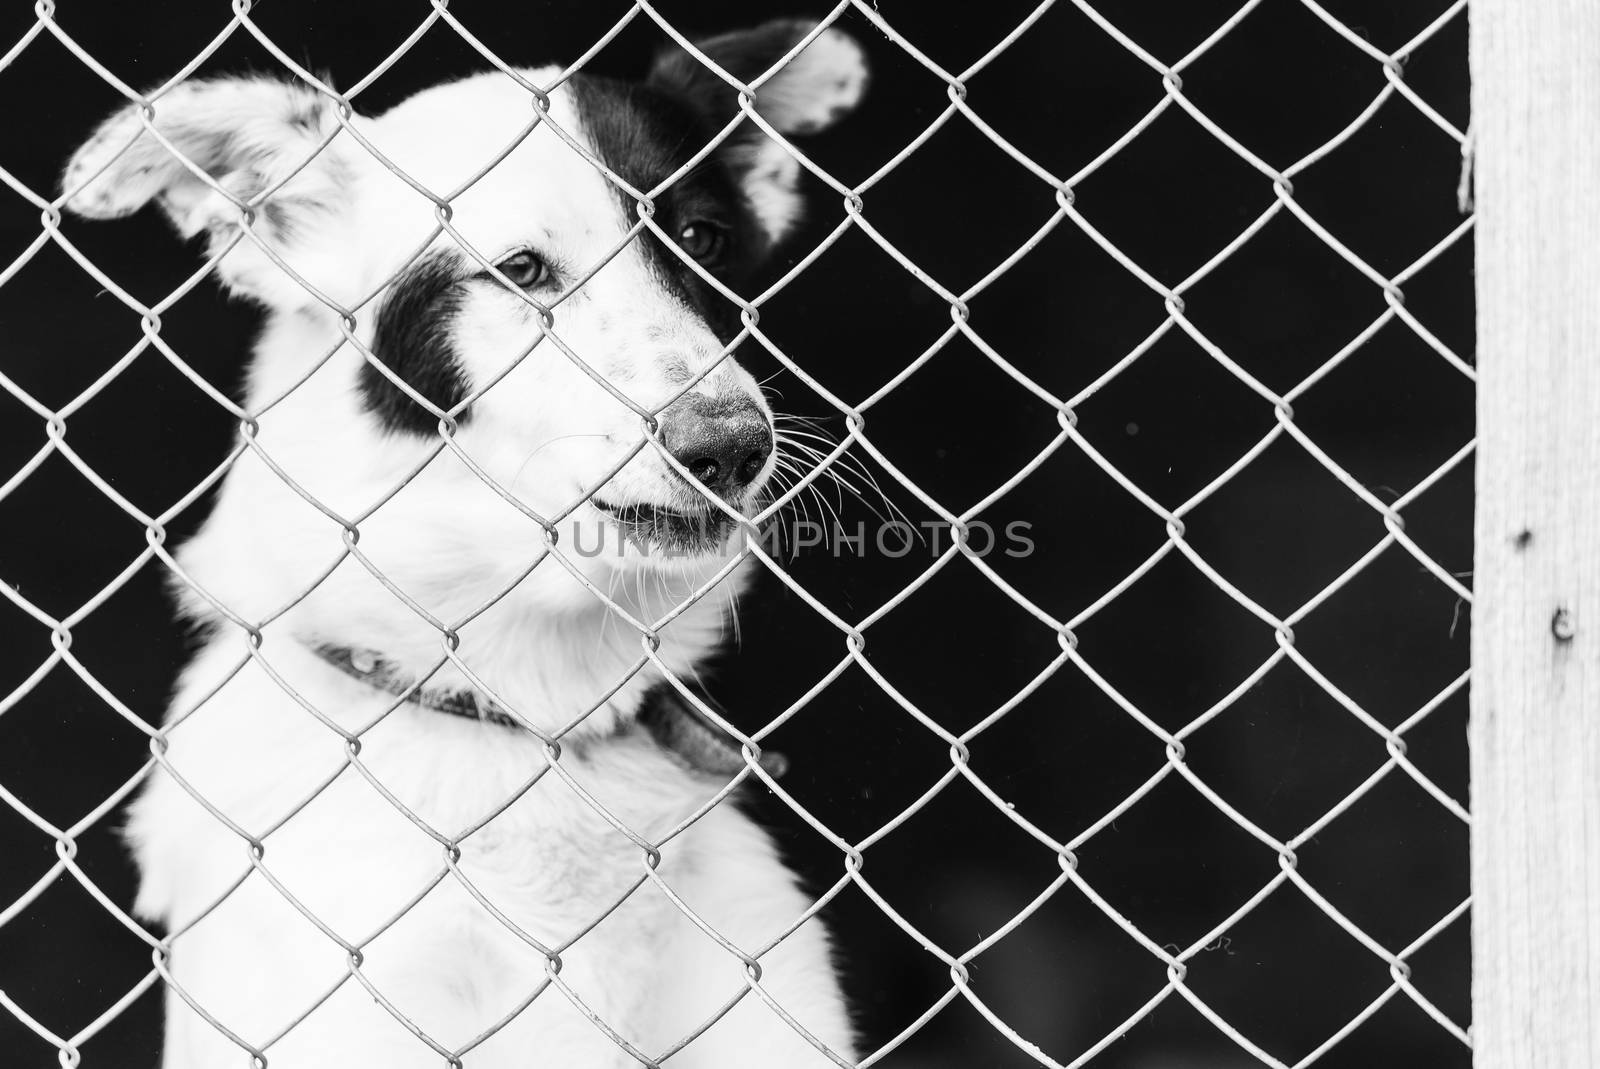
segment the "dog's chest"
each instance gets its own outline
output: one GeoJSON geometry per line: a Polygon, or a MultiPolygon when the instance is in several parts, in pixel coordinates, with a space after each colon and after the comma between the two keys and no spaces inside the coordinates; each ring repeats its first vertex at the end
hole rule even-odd
{"type": "MultiPolygon", "coordinates": [[[[129,834],[145,877],[140,909],[180,922],[186,910],[199,911],[249,864],[249,838],[259,840],[262,867],[311,911],[336,929],[357,933],[377,928],[432,882],[458,889],[468,914],[499,912],[539,940],[561,944],[646,875],[647,844],[692,814],[715,790],[641,735],[622,736],[591,747],[570,746],[554,769],[532,736],[405,706],[364,735],[356,753],[272,686],[245,677],[224,689],[213,704],[174,730],[167,759],[184,780],[158,774],[133,808],[129,834]]],[[[383,711],[379,698],[350,713],[359,720],[383,711]]]]}

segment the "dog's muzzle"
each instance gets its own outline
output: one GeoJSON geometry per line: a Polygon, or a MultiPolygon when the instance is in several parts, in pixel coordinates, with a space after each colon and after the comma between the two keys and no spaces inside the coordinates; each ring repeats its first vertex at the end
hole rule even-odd
{"type": "Polygon", "coordinates": [[[691,392],[667,408],[661,415],[662,442],[671,456],[712,492],[727,500],[741,494],[761,473],[774,449],[772,426],[755,401],[747,397],[714,398],[691,392]]]}

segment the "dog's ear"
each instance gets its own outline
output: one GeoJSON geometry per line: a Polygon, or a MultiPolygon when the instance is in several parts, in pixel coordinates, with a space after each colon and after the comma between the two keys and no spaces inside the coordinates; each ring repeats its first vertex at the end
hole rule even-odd
{"type": "MultiPolygon", "coordinates": [[[[755,107],[762,118],[781,134],[812,134],[828,128],[855,108],[865,92],[869,76],[863,50],[852,38],[830,26],[755,89],[755,107]]],[[[797,188],[801,165],[788,151],[750,122],[725,142],[722,156],[737,178],[769,242],[782,238],[798,220],[802,204],[797,188]]],[[[785,19],[695,42],[695,47],[734,78],[746,84],[761,77],[817,28],[815,21],[785,19]]],[[[674,47],[657,57],[647,83],[680,96],[721,126],[738,111],[738,90],[685,49],[674,47]]]]}
{"type": "MultiPolygon", "coordinates": [[[[72,156],[61,178],[67,209],[86,218],[105,219],[128,216],[154,199],[184,237],[207,234],[213,252],[234,238],[245,213],[227,194],[243,202],[284,183],[256,207],[251,227],[256,236],[293,266],[295,245],[319,230],[318,218],[336,210],[348,197],[335,143],[317,151],[339,126],[331,103],[309,88],[270,78],[230,78],[182,83],[154,101],[151,121],[158,138],[141,121],[139,106],[133,104],[111,115],[72,156]],[[193,168],[205,173],[225,194],[198,176],[193,168]]],[[[304,305],[314,299],[246,236],[220,261],[219,274],[230,287],[272,305],[304,305]]]]}

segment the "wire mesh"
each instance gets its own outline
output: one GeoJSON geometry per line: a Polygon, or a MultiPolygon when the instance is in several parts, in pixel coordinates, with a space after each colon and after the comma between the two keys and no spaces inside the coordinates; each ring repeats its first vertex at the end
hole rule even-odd
{"type": "MultiPolygon", "coordinates": [[[[274,1037],[239,1036],[187,993],[166,965],[184,931],[153,932],[78,859],[85,837],[107,833],[124,803],[150,778],[169,775],[239,841],[240,881],[254,874],[346,954],[349,975],[339,983],[360,984],[439,1064],[472,1064],[471,1050],[510,1017],[464,1047],[447,1046],[410,1019],[364,972],[363,950],[387,925],[362,938],[335,931],[275,879],[270,835],[313,803],[327,783],[265,828],[246,828],[191,787],[167,757],[168,736],[201,706],[162,724],[147,694],[134,702],[101,679],[75,649],[92,619],[136,579],[155,573],[206,601],[238,642],[230,674],[255,665],[344,743],[347,768],[380,794],[439,849],[437,869],[415,888],[397,917],[451,881],[508,926],[499,906],[456,865],[469,840],[517,799],[511,797],[465,832],[435,827],[388,790],[362,759],[361,737],[294,693],[276,673],[271,623],[307,594],[265,616],[245,616],[200,587],[171,554],[174,533],[246,454],[265,464],[331,523],[329,573],[342,564],[361,568],[437,633],[433,671],[454,667],[484,698],[517,715],[517,707],[469,664],[461,630],[511,589],[459,618],[438,618],[360,547],[361,525],[445,453],[546,534],[517,581],[538,569],[562,569],[640,638],[630,675],[654,670],[741,745],[746,766],[722,792],[665,835],[645,836],[607,809],[571,773],[562,752],[567,733],[525,724],[540,737],[546,762],[531,779],[552,775],[580,794],[610,829],[632,843],[640,864],[628,894],[596,905],[590,928],[650,884],[688,912],[656,870],[681,830],[722,804],[737,785],[768,791],[788,817],[809,828],[813,855],[831,855],[836,873],[784,935],[849,891],[907,940],[943,977],[918,1013],[869,1035],[860,1057],[830,1050],[761,983],[760,958],[772,948],[740,947],[706,929],[747,979],[748,995],[804,1035],[829,1061],[850,1066],[928,1056],[917,1040],[950,1006],[964,1003],[1021,1062],[1055,1066],[1110,1065],[1119,1042],[1170,1004],[1186,1004],[1243,1061],[1278,1067],[1329,1062],[1391,1004],[1408,1003],[1461,1052],[1471,1048],[1467,1022],[1413,982],[1413,962],[1470,907],[1461,899],[1403,935],[1378,934],[1300,863],[1307,850],[1398,779],[1464,830],[1470,815],[1457,795],[1410,753],[1411,740],[1468,686],[1465,666],[1396,717],[1323,666],[1298,637],[1343,594],[1400,555],[1455,601],[1462,617],[1471,598],[1467,577],[1442,563],[1407,526],[1433,491],[1469,467],[1471,437],[1451,442],[1403,487],[1377,487],[1300,417],[1380,333],[1404,331],[1423,345],[1470,406],[1471,359],[1407,304],[1420,278],[1471,239],[1468,213],[1390,267],[1362,254],[1297,189],[1398,112],[1421,118],[1424,136],[1469,155],[1470,135],[1407,79],[1413,59],[1461,31],[1466,0],[1428,9],[1392,48],[1378,47],[1370,34],[1313,0],[1283,6],[1308,15],[1325,31],[1320,46],[1359,66],[1375,88],[1333,133],[1305,139],[1292,163],[1270,164],[1185,86],[1262,15],[1263,0],[1235,8],[1183,48],[1157,48],[1154,28],[1077,0],[1045,0],[963,64],[942,63],[917,43],[923,15],[889,13],[864,0],[840,0],[784,61],[834,23],[935,85],[910,137],[860,179],[846,181],[758,111],[765,76],[744,84],[698,49],[681,17],[646,2],[623,5],[609,28],[551,81],[536,84],[444,0],[426,8],[391,51],[342,91],[282,46],[250,0],[236,0],[205,45],[142,92],[81,42],[68,6],[39,0],[0,71],[55,42],[54,64],[72,63],[135,107],[142,130],[239,212],[237,233],[155,301],[140,300],[125,280],[137,270],[135,259],[108,268],[87,249],[83,224],[64,221],[63,207],[75,190],[52,195],[0,168],[0,181],[37,213],[37,231],[0,273],[0,287],[31,268],[47,249],[63,255],[103,294],[100,314],[138,322],[139,339],[62,404],[47,401],[1,373],[0,388],[28,414],[35,445],[0,488],[0,502],[64,461],[122,518],[139,528],[144,546],[66,612],[24,594],[26,576],[7,575],[0,591],[50,653],[28,665],[0,703],[0,718],[37,697],[46,680],[68,672],[148,743],[148,759],[70,821],[0,781],[0,801],[29,826],[25,842],[54,849],[54,862],[29,876],[0,910],[0,926],[23,925],[42,898],[65,879],[148,950],[150,965],[132,985],[103,993],[92,1013],[66,1020],[45,1002],[0,990],[0,1004],[30,1033],[30,1050],[51,1051],[66,1066],[99,1060],[84,1052],[146,993],[169,989],[237,1046],[241,1064],[270,1060],[272,1046],[322,1001],[274,1037]],[[550,129],[584,155],[631,206],[632,227],[610,256],[650,232],[671,250],[675,239],[657,225],[652,202],[748,120],[794,157],[819,192],[820,237],[762,290],[736,294],[690,257],[679,255],[738,314],[739,329],[723,348],[754,347],[842,421],[843,432],[809,474],[776,497],[752,523],[782,518],[829,469],[868,461],[887,489],[947,535],[928,561],[897,575],[869,610],[845,609],[814,593],[807,571],[758,538],[681,602],[707,598],[738,564],[751,559],[830,640],[825,672],[800,674],[798,695],[754,725],[709,704],[659,653],[659,634],[683,609],[640,620],[615,593],[593,583],[558,539],[559,527],[599,486],[574,498],[563,512],[543,516],[498,482],[458,439],[459,416],[495,384],[440,408],[387,367],[358,331],[397,272],[344,305],[317,289],[255,233],[283,177],[246,198],[227,188],[161,132],[164,101],[227,46],[250,41],[284,73],[331,105],[338,129],[433,205],[435,230],[527,302],[550,344],[641,420],[638,440],[610,475],[642,451],[655,453],[686,478],[693,475],[661,447],[657,420],[668,405],[640,406],[595,366],[594,358],[561,341],[561,301],[543,304],[511,284],[452,220],[451,205],[504,158],[487,159],[463,186],[427,189],[349,121],[426,35],[446,34],[525,91],[531,108],[528,129],[550,129]],[[258,436],[262,411],[245,409],[167,338],[178,304],[210,281],[224,255],[252,244],[338,318],[340,332],[323,360],[343,346],[437,419],[438,448],[377,504],[347,516],[320,501],[273,458],[273,444],[258,436]],[[648,26],[685,49],[737,94],[739,112],[694,159],[653,189],[635,189],[550,114],[549,96],[623,34],[648,26]],[[1297,1050],[1253,1036],[1194,981],[1203,959],[1251,917],[1290,896],[1330,923],[1386,978],[1357,1011],[1297,1050]],[[1282,386],[1202,326],[1205,287],[1265,234],[1289,225],[1357,275],[1366,294],[1382,303],[1365,324],[1282,386]],[[1251,817],[1225,776],[1200,770],[1190,751],[1257,688],[1287,672],[1312,687],[1353,726],[1350,749],[1382,756],[1332,802],[1286,833],[1251,817]],[[1086,856],[1163,792],[1179,784],[1233,831],[1273,871],[1182,941],[1168,941],[1108,893],[1086,856]],[[974,939],[935,934],[881,886],[869,860],[917,819],[965,789],[1055,868],[1010,913],[974,939]],[[1368,528],[1331,577],[1302,594],[1254,593],[1197,540],[1190,526],[1229,489],[1245,482],[1273,450],[1292,449],[1332,480],[1325,493],[1359,505],[1368,528]],[[990,338],[982,299],[1011,274],[1047,255],[1058,231],[1088,239],[1155,324],[1085,384],[1068,391],[990,338]],[[1084,417],[1173,341],[1185,339],[1266,418],[1268,428],[1180,494],[1151,486],[1084,417]],[[1069,455],[1113,483],[1130,526],[1155,535],[1136,563],[1111,575],[1070,611],[1006,574],[971,538],[1040,471],[1069,455]],[[860,392],[844,392],[816,371],[816,358],[785,344],[762,313],[831,254],[886,256],[946,319],[934,340],[860,392]],[[831,685],[847,673],[903,714],[902,729],[940,756],[940,769],[863,833],[845,829],[759,762],[763,748],[802,730],[831,685]],[[1152,763],[1129,790],[1067,830],[1050,810],[1009,801],[1009,784],[984,773],[976,756],[1015,712],[1067,674],[1090,688],[1133,727],[1126,743],[1152,763]],[[1173,713],[1152,708],[1081,637],[1175,567],[1241,611],[1232,623],[1271,642],[1216,698],[1173,713]],[[1028,671],[1025,683],[958,725],[869,650],[901,608],[915,605],[949,571],[1021,613],[1017,628],[1055,648],[1028,671]],[[1092,181],[1131,155],[1159,124],[1183,117],[1248,176],[1239,180],[1266,204],[1227,224],[1228,236],[1185,269],[1131,249],[1175,238],[1170,228],[1119,239],[1095,213],[1092,181]],[[1095,1027],[1077,1023],[1070,1042],[1042,1044],[974,975],[992,952],[1064,896],[1089,906],[1122,935],[1117,968],[1136,978],[1145,993],[1125,1011],[1095,1027]],[[95,415],[95,402],[134,367],[162,361],[229,418],[237,436],[207,476],[163,508],[142,507],[68,438],[95,415]],[[1034,198],[1051,206],[1029,231],[966,285],[924,265],[917,243],[900,236],[895,183],[914,179],[920,150],[953,128],[1001,153],[1034,198]],[[1050,50],[1051,21],[1069,12],[1097,43],[1129,61],[1129,81],[1157,93],[1155,101],[1114,137],[1064,167],[982,104],[984,83],[1027,47],[1050,50]],[[906,460],[918,446],[877,426],[899,429],[892,407],[927,369],[960,343],[1005,379],[1005,390],[1049,416],[1043,438],[976,492],[953,497],[906,460]]],[[[547,981],[521,1003],[564,998],[639,1065],[670,1064],[675,1048],[639,1051],[561,977],[562,954],[571,946],[532,945],[548,961],[547,981]]],[[[841,960],[866,952],[842,935],[841,960]]],[[[594,696],[591,714],[628,680],[594,696]]],[[[1454,206],[1455,183],[1432,194],[1454,206]]],[[[294,168],[295,175],[326,147],[327,140],[294,168]]]]}

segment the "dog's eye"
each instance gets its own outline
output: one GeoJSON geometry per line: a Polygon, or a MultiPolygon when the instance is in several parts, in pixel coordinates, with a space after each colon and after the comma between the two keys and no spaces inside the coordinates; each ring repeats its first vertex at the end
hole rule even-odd
{"type": "Polygon", "coordinates": [[[704,220],[695,220],[684,225],[678,235],[678,244],[692,258],[703,263],[712,263],[720,259],[726,243],[726,234],[723,228],[704,220]]]}
{"type": "Polygon", "coordinates": [[[539,256],[531,251],[523,250],[506,257],[496,264],[500,272],[515,285],[524,289],[536,287],[549,281],[551,274],[550,266],[539,256]]]}

